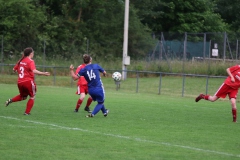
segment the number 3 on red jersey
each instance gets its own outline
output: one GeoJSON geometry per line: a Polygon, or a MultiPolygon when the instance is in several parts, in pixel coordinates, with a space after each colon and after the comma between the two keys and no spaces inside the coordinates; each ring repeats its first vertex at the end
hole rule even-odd
{"type": "Polygon", "coordinates": [[[23,78],[24,76],[24,67],[20,67],[19,70],[20,70],[19,77],[19,78],[23,78]]]}

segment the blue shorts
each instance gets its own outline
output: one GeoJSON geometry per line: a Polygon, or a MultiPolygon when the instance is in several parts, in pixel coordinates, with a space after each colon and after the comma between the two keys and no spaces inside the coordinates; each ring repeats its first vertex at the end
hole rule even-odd
{"type": "Polygon", "coordinates": [[[93,100],[94,101],[96,101],[100,103],[103,103],[105,99],[105,92],[103,87],[95,87],[97,88],[93,87],[95,88],[88,88],[89,93],[93,100]]]}

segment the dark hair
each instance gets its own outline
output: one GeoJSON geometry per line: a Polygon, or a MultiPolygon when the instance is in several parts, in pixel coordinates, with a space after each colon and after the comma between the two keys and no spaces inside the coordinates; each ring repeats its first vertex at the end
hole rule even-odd
{"type": "Polygon", "coordinates": [[[83,62],[86,64],[88,64],[91,60],[92,59],[90,55],[86,54],[84,54],[83,57],[83,62]]]}
{"type": "Polygon", "coordinates": [[[24,57],[26,57],[30,55],[31,52],[32,54],[33,50],[31,47],[27,47],[29,48],[25,48],[24,51],[24,57]]]}
{"type": "Polygon", "coordinates": [[[29,47],[27,48],[25,48],[23,52],[22,57],[18,62],[18,66],[19,64],[24,58],[28,56],[33,52],[34,52],[33,48],[29,47]]]}

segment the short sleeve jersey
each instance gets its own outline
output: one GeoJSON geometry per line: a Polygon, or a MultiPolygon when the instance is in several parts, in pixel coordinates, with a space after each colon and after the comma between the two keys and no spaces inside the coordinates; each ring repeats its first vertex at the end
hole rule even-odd
{"type": "Polygon", "coordinates": [[[102,87],[102,85],[103,85],[100,77],[100,73],[98,72],[104,72],[104,69],[100,66],[97,64],[91,64],[87,65],[77,73],[78,77],[83,76],[84,76],[86,80],[88,83],[88,87],[89,89],[95,87],[102,87]]]}
{"type": "Polygon", "coordinates": [[[27,81],[32,81],[30,80],[34,81],[34,75],[33,70],[37,69],[36,68],[34,60],[31,59],[27,57],[24,58],[18,63],[14,66],[14,70],[17,70],[18,74],[18,83],[24,82],[27,81]]]}
{"type": "Polygon", "coordinates": [[[231,81],[231,77],[229,76],[228,75],[227,79],[223,82],[232,88],[234,89],[238,89],[240,86],[240,65],[236,65],[234,66],[233,66],[229,68],[231,73],[233,76],[235,80],[235,82],[233,82],[231,81]]]}
{"type": "MultiPolygon", "coordinates": [[[[80,76],[78,80],[77,85],[87,85],[87,82],[85,78],[83,77],[85,76],[80,76]]],[[[80,70],[86,66],[86,64],[82,64],[78,66],[75,73],[77,75],[80,70]]]]}

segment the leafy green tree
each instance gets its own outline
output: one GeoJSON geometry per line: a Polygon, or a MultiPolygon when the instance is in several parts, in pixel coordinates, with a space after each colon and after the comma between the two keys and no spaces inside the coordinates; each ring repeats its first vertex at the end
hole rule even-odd
{"type": "Polygon", "coordinates": [[[239,30],[240,23],[240,19],[239,21],[240,14],[239,10],[240,10],[239,0],[233,0],[229,1],[223,0],[216,0],[217,5],[217,9],[216,12],[219,13],[224,21],[225,22],[230,25],[230,29],[231,31],[240,33],[240,28],[239,30]]]}
{"type": "Polygon", "coordinates": [[[224,23],[219,14],[215,12],[216,8],[216,4],[214,1],[204,0],[194,0],[196,1],[188,0],[163,0],[161,1],[155,0],[152,7],[150,7],[150,10],[145,10],[144,14],[141,13],[142,8],[146,8],[139,5],[144,2],[144,6],[151,6],[151,3],[148,3],[141,0],[135,0],[134,2],[140,4],[136,5],[140,9],[139,13],[142,19],[142,22],[146,22],[149,27],[155,32],[159,33],[160,32],[177,32],[181,33],[186,32],[217,32],[226,31],[228,27],[226,23],[224,23]]]}
{"type": "Polygon", "coordinates": [[[45,15],[44,14],[43,7],[36,7],[36,6],[33,0],[10,0],[6,1],[4,0],[0,0],[0,33],[4,38],[4,50],[6,54],[12,53],[10,54],[16,54],[20,51],[26,47],[31,46],[37,46],[37,42],[39,34],[40,34],[39,27],[47,20],[45,15]]]}

